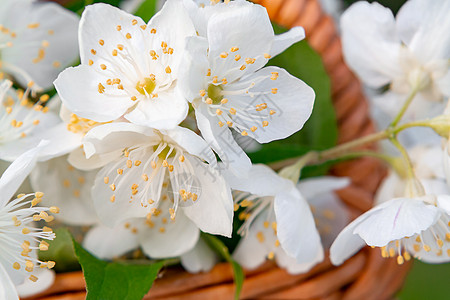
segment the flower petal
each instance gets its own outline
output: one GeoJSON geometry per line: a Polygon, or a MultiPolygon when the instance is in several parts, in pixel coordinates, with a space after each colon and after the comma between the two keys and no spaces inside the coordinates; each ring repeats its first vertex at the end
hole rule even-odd
{"type": "Polygon", "coordinates": [[[188,103],[175,87],[163,93],[160,93],[158,97],[154,99],[140,100],[135,109],[125,115],[126,119],[135,124],[162,130],[167,129],[173,129],[184,120],[188,112],[188,103]]]}
{"type": "MultiPolygon", "coordinates": [[[[26,298],[41,293],[45,291],[51,287],[55,280],[55,271],[43,268],[41,269],[36,269],[33,273],[38,279],[38,281],[34,282],[30,279],[26,279],[24,283],[16,287],[18,293],[21,297],[26,298]]],[[[3,298],[6,299],[11,299],[9,298],[3,298]]]]}
{"type": "Polygon", "coordinates": [[[216,159],[214,154],[211,149],[208,145],[201,137],[191,130],[183,127],[177,127],[176,129],[164,131],[163,133],[169,137],[175,142],[189,153],[194,156],[196,156],[208,162],[209,164],[214,166],[216,163],[216,159]]]}
{"type": "Polygon", "coordinates": [[[385,246],[391,241],[412,236],[415,234],[427,229],[435,223],[439,217],[439,211],[434,205],[429,205],[418,199],[400,198],[396,198],[378,206],[376,211],[372,209],[372,213],[359,222],[358,226],[354,229],[353,233],[358,235],[369,245],[379,247],[385,246]]]}
{"type": "Polygon", "coordinates": [[[83,247],[94,255],[100,259],[112,259],[125,254],[128,252],[138,248],[139,246],[137,234],[133,233],[121,223],[112,228],[101,225],[93,227],[86,235],[83,242],[83,247]]]}
{"type": "Polygon", "coordinates": [[[44,162],[38,163],[30,175],[30,179],[34,190],[39,191],[45,191],[45,196],[42,200],[42,205],[47,207],[56,206],[60,208],[60,212],[55,217],[70,225],[91,225],[97,222],[98,218],[95,212],[91,196],[91,188],[94,182],[96,171],[84,172],[76,169],[67,163],[67,156],[63,156],[44,162]]]}
{"type": "Polygon", "coordinates": [[[362,248],[367,244],[363,240],[358,234],[354,234],[354,230],[359,224],[363,220],[368,216],[363,214],[343,229],[331,246],[330,249],[330,259],[333,265],[337,266],[342,264],[346,260],[358,252],[362,248]]]}
{"type": "Polygon", "coordinates": [[[195,224],[181,212],[178,212],[174,222],[171,222],[166,225],[164,231],[160,231],[159,228],[151,228],[146,225],[142,225],[138,230],[138,234],[139,242],[142,248],[143,252],[152,258],[165,258],[183,255],[185,253],[193,249],[199,238],[200,232],[195,224]]]}
{"type": "Polygon", "coordinates": [[[209,66],[209,62],[207,58],[208,48],[208,41],[202,37],[195,36],[186,38],[186,44],[185,59],[182,61],[180,71],[178,84],[180,89],[188,101],[191,102],[196,98],[198,98],[200,91],[204,89],[207,85],[207,75],[209,66]],[[198,76],[203,75],[205,76],[198,76]]]}
{"type": "Polygon", "coordinates": [[[311,115],[313,108],[315,96],[314,90],[302,81],[289,74],[286,70],[275,67],[266,67],[240,80],[239,82],[231,84],[224,89],[224,94],[228,93],[233,94],[236,90],[248,89],[248,93],[243,93],[228,96],[228,103],[224,106],[236,109],[236,114],[231,116],[236,126],[243,127],[249,136],[261,143],[266,143],[275,140],[283,139],[300,130],[311,115]],[[262,110],[259,105],[265,105],[262,110]]]}
{"type": "Polygon", "coordinates": [[[229,128],[219,126],[215,117],[209,116],[207,109],[204,105],[200,105],[196,110],[196,118],[198,127],[201,132],[203,137],[219,156],[224,164],[225,168],[229,168],[238,176],[245,177],[251,166],[251,162],[246,154],[235,141],[229,128]]]}
{"type": "Polygon", "coordinates": [[[292,184],[289,180],[283,178],[267,166],[262,164],[256,164],[252,165],[247,178],[241,178],[237,177],[231,172],[226,170],[223,172],[224,176],[232,189],[246,192],[263,197],[264,196],[274,196],[278,193],[290,188],[292,184]]]}
{"type": "Polygon", "coordinates": [[[19,298],[15,287],[9,276],[9,275],[4,268],[2,264],[0,264],[0,276],[3,280],[0,280],[0,298],[3,299],[19,300],[19,298]]]}
{"type": "Polygon", "coordinates": [[[397,38],[394,17],[391,11],[377,3],[357,2],[344,12],[341,18],[342,41],[343,45],[345,59],[349,66],[358,74],[365,84],[375,88],[380,87],[388,83],[400,73],[398,58],[400,47],[400,40],[397,38]]]}
{"type": "Polygon", "coordinates": [[[116,122],[95,127],[87,133],[84,139],[84,149],[86,153],[86,157],[89,158],[94,154],[104,154],[114,152],[119,149],[124,149],[124,148],[147,143],[153,139],[159,139],[152,129],[145,127],[123,122],[116,122]],[[120,144],[116,142],[120,140],[120,144]]]}
{"type": "Polygon", "coordinates": [[[212,73],[222,78],[225,76],[228,82],[232,82],[238,78],[246,74],[250,74],[264,66],[268,60],[264,55],[270,53],[274,37],[273,29],[269,17],[265,8],[259,5],[242,5],[239,9],[233,10],[224,10],[210,18],[207,26],[207,34],[209,45],[209,59],[212,66],[212,73]],[[245,62],[246,58],[255,59],[250,65],[245,62]],[[239,70],[243,64],[247,66],[245,70],[239,70]],[[236,55],[239,55],[242,59],[236,60],[236,55]],[[223,57],[223,53],[227,53],[226,57],[223,57]],[[239,49],[234,52],[230,49],[239,49]]]}
{"type": "Polygon", "coordinates": [[[274,57],[283,52],[292,45],[304,39],[305,37],[305,31],[303,27],[298,26],[292,28],[288,31],[282,34],[278,35],[275,36],[271,51],[270,53],[272,57],[274,57]]]}
{"type": "Polygon", "coordinates": [[[190,157],[186,157],[190,162],[193,167],[196,176],[201,185],[200,194],[197,201],[190,206],[182,207],[183,212],[197,225],[199,229],[207,233],[224,235],[231,238],[233,217],[233,202],[230,188],[224,178],[214,169],[196,159],[190,157]]]}
{"type": "Polygon", "coordinates": [[[64,105],[71,111],[77,115],[84,118],[91,119],[98,122],[106,122],[115,120],[122,116],[134,103],[126,93],[119,90],[115,91],[108,90],[108,93],[103,92],[99,85],[109,79],[106,75],[96,72],[90,67],[86,65],[80,65],[80,66],[68,68],[59,74],[58,78],[54,82],[55,87],[64,105]]]}
{"type": "Polygon", "coordinates": [[[293,185],[292,188],[276,195],[274,201],[274,206],[277,224],[277,235],[281,245],[288,255],[294,257],[298,263],[311,263],[323,260],[323,250],[319,234],[316,228],[314,220],[308,204],[293,185]]]}
{"type": "Polygon", "coordinates": [[[350,178],[341,178],[329,176],[323,176],[317,178],[305,179],[301,180],[297,185],[297,187],[303,197],[304,197],[308,200],[314,201],[313,198],[321,194],[330,193],[337,190],[347,187],[350,183],[350,178]]]}
{"type": "Polygon", "coordinates": [[[2,191],[0,195],[0,207],[3,207],[12,197],[22,183],[29,174],[35,165],[39,153],[42,149],[47,143],[46,141],[42,141],[37,147],[26,152],[17,158],[7,169],[2,175],[0,179],[0,190],[2,191]]]}
{"type": "Polygon", "coordinates": [[[7,0],[2,2],[2,8],[0,12],[3,26],[18,34],[13,41],[13,46],[2,49],[2,65],[15,76],[22,86],[26,86],[30,79],[34,81],[37,87],[44,89],[52,88],[52,83],[62,69],[76,60],[78,53],[77,33],[78,29],[78,15],[54,3],[43,3],[32,1],[21,1],[7,0]]]}
{"type": "Polygon", "coordinates": [[[181,264],[188,272],[192,273],[205,272],[209,272],[215,265],[219,260],[215,252],[211,250],[207,244],[200,238],[197,243],[193,249],[181,255],[181,264]]]}

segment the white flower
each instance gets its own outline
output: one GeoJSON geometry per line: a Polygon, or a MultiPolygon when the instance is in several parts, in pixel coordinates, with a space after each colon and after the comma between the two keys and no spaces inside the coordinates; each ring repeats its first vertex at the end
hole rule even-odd
{"type": "Polygon", "coordinates": [[[254,164],[249,173],[248,179],[239,179],[228,172],[226,177],[233,189],[237,190],[235,200],[237,210],[240,206],[245,209],[239,214],[240,219],[245,221],[239,232],[244,236],[233,254],[234,258],[245,267],[252,269],[263,263],[267,258],[271,259],[275,258],[279,266],[287,269],[291,273],[299,273],[307,271],[324,258],[323,250],[310,208],[307,202],[295,187],[292,182],[279,176],[267,166],[254,164]]]}
{"type": "Polygon", "coordinates": [[[26,86],[31,80],[36,84],[32,87],[37,90],[51,88],[53,81],[62,69],[76,60],[78,54],[77,43],[78,16],[54,3],[39,2],[31,0],[3,0],[0,9],[0,53],[1,61],[0,70],[12,75],[18,80],[21,85],[26,86]]]}
{"type": "MultiPolygon", "coordinates": [[[[428,145],[430,146],[420,145],[409,150],[410,157],[414,167],[415,174],[421,185],[423,186],[425,193],[431,195],[450,194],[450,187],[448,187],[445,181],[444,169],[445,165],[442,159],[445,153],[439,145],[428,145]]],[[[375,203],[378,204],[388,201],[394,198],[399,198],[404,196],[407,188],[408,181],[392,169],[389,174],[383,181],[380,186],[375,197],[375,203]]]]}
{"type": "MultiPolygon", "coordinates": [[[[450,96],[450,91],[448,83],[450,79],[449,67],[450,49],[450,41],[448,33],[450,29],[450,1],[441,1],[411,0],[402,7],[395,20],[391,11],[376,3],[359,2],[351,6],[343,15],[341,20],[344,54],[348,64],[369,87],[380,88],[387,84],[391,85],[392,92],[396,94],[390,101],[404,101],[405,96],[415,90],[419,92],[419,102],[426,100],[439,101],[443,100],[443,96],[450,96]]],[[[424,104],[418,104],[415,111],[416,114],[425,113],[419,109],[424,104]]]]}
{"type": "Polygon", "coordinates": [[[170,129],[178,125],[186,116],[189,104],[179,94],[176,87],[179,65],[182,60],[186,59],[183,55],[185,44],[185,37],[195,34],[194,27],[179,0],[170,0],[146,25],[141,19],[106,4],[97,4],[89,6],[85,9],[80,22],[80,44],[81,66],[67,69],[58,76],[55,85],[62,100],[69,110],[81,117],[100,122],[114,121],[124,115],[130,122],[159,129],[170,129]]]}
{"type": "MultiPolygon", "coordinates": [[[[190,130],[179,127],[173,130],[162,132],[129,123],[112,123],[92,128],[84,139],[84,148],[87,158],[96,160],[101,163],[81,163],[82,167],[92,167],[103,166],[97,176],[92,193],[98,215],[104,224],[112,226],[132,218],[150,218],[163,214],[167,216],[171,225],[180,223],[185,214],[197,227],[206,232],[230,236],[233,211],[233,206],[230,189],[224,179],[215,169],[215,158],[211,150],[201,138],[190,130]]],[[[163,223],[154,230],[165,231],[163,223]]],[[[77,160],[73,158],[73,163],[77,166],[77,160]]]]}
{"type": "Polygon", "coordinates": [[[36,104],[28,99],[30,90],[28,89],[24,92],[20,90],[16,91],[11,86],[12,83],[8,80],[5,80],[0,83],[0,159],[10,161],[12,161],[24,152],[37,146],[42,139],[53,140],[39,152],[39,160],[44,160],[52,157],[61,155],[61,153],[67,152],[78,146],[80,142],[73,141],[73,137],[66,130],[62,130],[64,126],[58,116],[50,110],[48,106],[42,106],[49,100],[47,95],[42,96],[36,104]]]}
{"type": "Polygon", "coordinates": [[[349,223],[350,219],[349,213],[345,205],[343,204],[335,193],[335,191],[344,188],[349,185],[350,182],[348,178],[337,178],[329,176],[322,176],[322,177],[303,179],[296,185],[301,194],[307,201],[311,208],[317,228],[321,237],[322,244],[325,248],[329,248],[342,229],[349,223]]]}
{"type": "Polygon", "coordinates": [[[261,6],[244,1],[234,1],[200,8],[193,1],[184,1],[200,35],[187,38],[187,52],[179,79],[180,88],[194,107],[198,126],[204,138],[218,154],[228,168],[228,163],[237,175],[244,176],[251,166],[250,160],[233,138],[231,129],[262,143],[285,138],[300,130],[312,112],[314,100],[314,91],[302,81],[292,76],[283,69],[272,67],[263,68],[270,58],[304,37],[303,29],[298,27],[281,36],[275,37],[266,9],[261,6]]]}
{"type": "Polygon", "coordinates": [[[91,189],[94,183],[94,181],[97,171],[83,171],[75,168],[67,162],[68,155],[66,155],[44,162],[39,162],[30,174],[31,183],[34,190],[45,190],[46,196],[40,205],[47,206],[55,206],[59,207],[61,211],[56,217],[58,219],[69,225],[90,225],[98,223],[98,218],[95,212],[91,195],[91,189]]]}
{"type": "Polygon", "coordinates": [[[383,257],[397,257],[397,262],[402,265],[404,261],[410,260],[412,256],[429,263],[440,263],[450,261],[450,196],[442,195],[437,197],[429,196],[417,198],[394,198],[373,208],[359,217],[347,226],[339,235],[331,247],[330,252],[330,257],[333,264],[339,265],[358,251],[366,244],[375,247],[381,247],[383,257]]]}
{"type": "MultiPolygon", "coordinates": [[[[37,155],[41,148],[40,146],[25,153],[12,163],[10,167],[6,170],[0,179],[0,248],[2,249],[0,259],[0,299],[18,299],[15,286],[24,283],[25,279],[28,278],[33,281],[37,280],[37,269],[46,267],[51,268],[54,266],[54,262],[42,262],[37,259],[37,249],[45,250],[48,249],[48,243],[43,239],[52,240],[55,236],[51,229],[47,227],[40,228],[34,227],[34,221],[38,221],[43,220],[49,222],[53,220],[53,216],[48,215],[47,210],[57,214],[59,209],[55,207],[48,208],[34,206],[42,200],[43,193],[39,192],[30,194],[19,194],[16,199],[10,200],[16,192],[17,189],[32,169],[37,159],[37,155]]],[[[49,283],[43,282],[44,286],[49,283]]]]}

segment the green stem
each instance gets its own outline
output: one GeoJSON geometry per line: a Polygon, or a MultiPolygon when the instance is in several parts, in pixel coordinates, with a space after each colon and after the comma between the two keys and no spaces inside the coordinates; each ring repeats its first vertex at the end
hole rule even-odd
{"type": "Polygon", "coordinates": [[[400,132],[409,128],[418,127],[432,127],[429,120],[420,120],[422,121],[417,121],[403,124],[397,127],[392,130],[393,134],[397,134],[400,132]]]}
{"type": "Polygon", "coordinates": [[[396,127],[397,125],[401,120],[408,108],[411,103],[415,97],[417,93],[417,89],[413,89],[412,91],[404,103],[402,107],[397,115],[390,125],[391,128],[396,127]]]}
{"type": "Polygon", "coordinates": [[[393,138],[390,138],[391,143],[398,149],[404,159],[404,160],[406,164],[406,169],[407,173],[406,173],[409,179],[415,179],[416,177],[414,171],[413,163],[412,162],[406,149],[401,144],[396,137],[391,137],[393,138]]]}
{"type": "Polygon", "coordinates": [[[317,159],[320,161],[334,159],[338,158],[347,152],[347,151],[367,145],[390,137],[390,130],[385,130],[376,133],[365,136],[356,140],[345,143],[324,151],[318,152],[317,159]]]}

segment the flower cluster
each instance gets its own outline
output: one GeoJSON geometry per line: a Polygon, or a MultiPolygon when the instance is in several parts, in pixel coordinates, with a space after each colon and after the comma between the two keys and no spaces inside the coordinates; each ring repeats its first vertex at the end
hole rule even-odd
{"type": "Polygon", "coordinates": [[[341,17],[343,52],[348,64],[366,85],[377,123],[387,129],[333,149],[308,152],[291,165],[287,161],[278,173],[264,164],[253,164],[247,153],[248,140],[257,145],[285,139],[301,130],[312,114],[316,93],[306,83],[269,61],[306,37],[301,26],[276,36],[265,7],[243,0],[167,0],[149,22],[111,5],[98,3],[85,7],[80,17],[56,4],[29,0],[3,0],[0,14],[0,161],[11,163],[0,180],[0,299],[14,299],[44,290],[53,282],[53,261],[40,260],[36,250],[47,251],[56,233],[42,223],[54,221],[86,229],[81,239],[83,247],[100,259],[113,260],[138,250],[152,260],[177,257],[185,269],[191,272],[208,271],[220,260],[210,245],[210,234],[236,239],[237,245],[231,254],[233,260],[248,269],[256,268],[269,258],[292,274],[304,273],[323,260],[328,249],[332,264],[339,265],[366,245],[381,248],[382,257],[395,257],[400,265],[414,257],[430,263],[450,262],[450,71],[450,1],[409,0],[394,19],[391,11],[375,3],[358,2],[350,7],[341,17]],[[353,220],[335,192],[350,185],[350,179],[326,176],[298,180],[305,167],[364,154],[384,159],[392,167],[377,192],[375,207],[353,220]],[[385,147],[385,153],[355,150],[360,146],[386,139],[395,149],[385,147]],[[14,195],[28,174],[33,190],[40,191],[14,195]],[[397,134],[407,130],[413,134],[405,138],[397,134]],[[78,66],[71,66],[79,54],[78,66]]]}

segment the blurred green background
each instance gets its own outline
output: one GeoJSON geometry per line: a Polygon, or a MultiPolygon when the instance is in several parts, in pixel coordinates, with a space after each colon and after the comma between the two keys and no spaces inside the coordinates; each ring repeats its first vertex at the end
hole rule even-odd
{"type": "MultiPolygon", "coordinates": [[[[450,264],[431,265],[415,261],[413,268],[407,278],[405,286],[398,294],[398,299],[403,300],[439,300],[450,299],[449,286],[450,288],[450,264]]],[[[404,0],[378,0],[378,2],[384,6],[391,8],[395,14],[406,1],[404,0]]],[[[358,1],[356,0],[344,0],[346,6],[358,1]]],[[[440,0],[429,0],[432,1],[442,1],[440,0]]]]}

